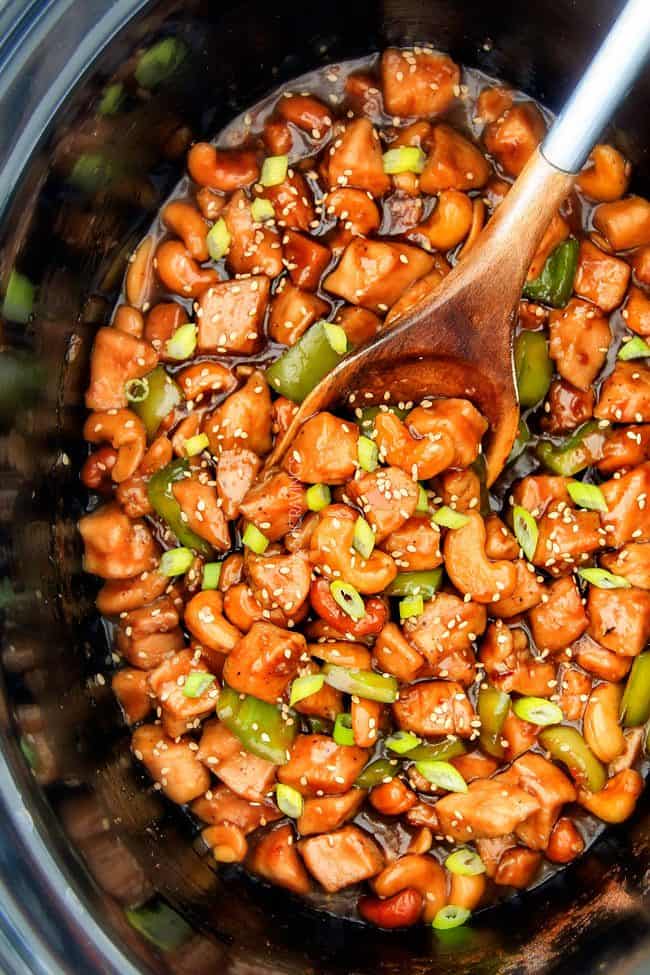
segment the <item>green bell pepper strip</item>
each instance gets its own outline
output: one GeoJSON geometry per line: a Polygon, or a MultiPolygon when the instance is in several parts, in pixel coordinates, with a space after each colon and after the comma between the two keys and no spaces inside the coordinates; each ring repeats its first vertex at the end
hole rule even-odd
{"type": "Polygon", "coordinates": [[[360,774],[354,784],[355,787],[361,789],[370,789],[383,783],[388,779],[394,778],[399,773],[399,763],[395,760],[381,759],[377,759],[365,767],[360,774]]]}
{"type": "Polygon", "coordinates": [[[537,456],[544,466],[553,473],[568,477],[572,477],[595,461],[601,458],[603,445],[607,438],[605,430],[601,429],[598,421],[589,421],[562,443],[557,446],[548,440],[542,440],[537,444],[536,451],[537,456]]]}
{"type": "Polygon", "coordinates": [[[579,242],[574,238],[570,238],[558,245],[548,257],[539,276],[525,284],[523,291],[524,298],[550,305],[555,308],[561,308],[565,307],[571,295],[578,262],[579,242]]]}
{"type": "Polygon", "coordinates": [[[386,591],[386,595],[399,597],[420,595],[426,600],[430,600],[440,587],[443,573],[442,568],[430,570],[399,572],[386,591]]]}
{"type": "Polygon", "coordinates": [[[179,948],[193,936],[194,930],[181,916],[161,899],[157,898],[139,907],[124,909],[126,919],[130,925],[152,944],[162,952],[170,952],[179,948]]]}
{"type": "Polygon", "coordinates": [[[172,485],[185,477],[185,473],[189,470],[189,462],[183,458],[171,463],[154,474],[147,484],[147,493],[150,504],[154,510],[165,522],[175,535],[181,545],[196,551],[201,555],[209,558],[213,553],[212,545],[191,530],[181,517],[181,507],[173,494],[172,485]]]}
{"type": "Polygon", "coordinates": [[[141,87],[149,89],[154,88],[166,81],[172,76],[187,56],[188,48],[183,41],[175,37],[166,37],[157,42],[142,53],[134,72],[135,80],[141,87]]]}
{"type": "Polygon", "coordinates": [[[562,725],[556,725],[544,729],[537,737],[540,743],[550,754],[553,759],[563,763],[572,775],[591,792],[598,792],[603,788],[607,780],[607,772],[605,767],[593,753],[582,736],[574,727],[562,725]]]}
{"type": "Polygon", "coordinates": [[[357,696],[361,698],[390,704],[396,700],[398,691],[398,682],[394,677],[367,670],[353,669],[331,664],[324,664],[323,673],[327,684],[342,692],[357,696]]]}
{"type": "Polygon", "coordinates": [[[329,341],[324,321],[318,321],[307,330],[294,345],[289,348],[273,363],[266,369],[266,379],[272,389],[296,403],[301,403],[324,376],[332,370],[344,357],[336,352],[329,341]]]}
{"type": "Polygon", "coordinates": [[[620,718],[624,727],[638,727],[650,719],[650,651],[646,651],[635,658],[627,680],[621,704],[620,718]]]}
{"type": "Polygon", "coordinates": [[[29,278],[14,269],[10,273],[2,306],[2,316],[10,321],[26,325],[29,320],[33,310],[36,288],[29,278]]]}
{"type": "Polygon", "coordinates": [[[543,333],[524,330],[516,337],[514,345],[514,354],[517,386],[520,405],[524,407],[532,407],[538,404],[546,395],[550,386],[553,373],[553,364],[549,356],[547,340],[543,333]]]}
{"type": "Polygon", "coordinates": [[[158,366],[145,377],[148,389],[146,396],[142,400],[130,402],[130,409],[138,415],[144,424],[149,440],[153,439],[163,419],[177,406],[183,401],[183,394],[177,383],[170,377],[162,366],[158,366]]]}
{"type": "Polygon", "coordinates": [[[408,411],[404,409],[391,405],[387,404],[383,406],[364,407],[360,409],[360,415],[355,415],[356,422],[360,426],[362,433],[368,436],[371,435],[375,428],[375,419],[378,414],[388,412],[392,413],[401,420],[405,418],[408,411]]]}
{"type": "Polygon", "coordinates": [[[448,761],[453,758],[461,756],[467,752],[467,747],[461,739],[450,737],[435,743],[423,743],[410,750],[405,756],[408,760],[419,761],[448,761]]]}
{"type": "Polygon", "coordinates": [[[216,709],[218,717],[240,741],[245,750],[278,766],[287,763],[290,749],[298,731],[298,724],[294,712],[279,709],[275,704],[263,701],[250,695],[242,695],[225,684],[218,697],[216,709]]]}
{"type": "Polygon", "coordinates": [[[480,747],[490,755],[499,758],[503,757],[505,749],[501,742],[501,733],[503,725],[510,709],[510,699],[509,695],[492,686],[482,687],[479,692],[477,702],[477,712],[481,721],[480,738],[480,747]]]}

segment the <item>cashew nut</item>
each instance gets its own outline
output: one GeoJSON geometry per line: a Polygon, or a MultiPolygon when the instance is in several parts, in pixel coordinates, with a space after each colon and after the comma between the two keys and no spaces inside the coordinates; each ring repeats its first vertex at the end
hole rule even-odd
{"type": "Polygon", "coordinates": [[[593,793],[580,789],[578,797],[580,804],[605,822],[612,824],[621,823],[632,815],[638,799],[643,789],[643,779],[639,773],[632,769],[624,769],[609,779],[603,789],[598,792],[593,793]]]}
{"type": "Polygon", "coordinates": [[[435,915],[447,902],[446,880],[445,871],[438,861],[431,856],[424,854],[406,854],[387,866],[372,882],[373,889],[380,897],[389,897],[407,888],[414,888],[424,897],[423,919],[430,922],[435,915]]]}
{"type": "Polygon", "coordinates": [[[371,789],[369,800],[372,806],[382,814],[388,816],[398,816],[414,806],[417,800],[417,796],[400,778],[396,777],[371,789]]]}
{"type": "Polygon", "coordinates": [[[207,394],[218,392],[229,392],[236,384],[236,380],[230,369],[220,363],[207,361],[193,364],[184,368],[174,377],[182,389],[186,400],[194,402],[200,401],[207,394]]]}
{"type": "Polygon", "coordinates": [[[583,852],[585,844],[581,834],[573,821],[567,817],[560,817],[553,828],[545,854],[546,858],[555,863],[564,864],[570,862],[583,852]]]}
{"type": "Polygon", "coordinates": [[[161,213],[162,222],[172,233],[181,238],[187,250],[193,259],[201,263],[207,261],[210,255],[207,246],[206,239],[208,228],[200,212],[188,202],[177,200],[169,203],[164,207],[161,213]]]}
{"type": "Polygon", "coordinates": [[[480,874],[472,876],[466,876],[458,874],[452,874],[451,877],[449,897],[449,903],[466,909],[471,911],[475,909],[481,901],[487,885],[486,874],[480,874]]]}
{"type": "Polygon", "coordinates": [[[465,595],[469,594],[473,600],[482,603],[495,602],[512,594],[516,583],[516,568],[511,561],[489,561],[485,554],[486,532],[483,520],[478,512],[472,511],[466,514],[468,522],[459,529],[448,531],[444,543],[443,551],[446,570],[455,587],[465,595]]]}
{"type": "Polygon", "coordinates": [[[130,261],[125,282],[125,291],[128,302],[137,308],[141,307],[148,298],[151,289],[153,276],[151,259],[154,241],[152,237],[147,236],[139,244],[130,261]]]}
{"type": "Polygon", "coordinates": [[[196,143],[189,151],[187,159],[188,170],[193,180],[203,186],[229,193],[253,183],[259,178],[259,169],[254,152],[246,150],[234,150],[217,149],[209,143],[196,143]]]}
{"type": "Polygon", "coordinates": [[[439,195],[437,205],[427,220],[416,228],[415,234],[425,236],[431,246],[434,250],[445,251],[455,247],[465,239],[470,230],[472,224],[473,208],[472,200],[464,193],[454,189],[445,189],[439,195]]]}
{"type": "Polygon", "coordinates": [[[583,734],[588,745],[598,758],[605,763],[609,763],[623,753],[626,744],[623,732],[619,724],[619,711],[623,691],[621,685],[609,683],[601,683],[592,690],[585,711],[583,721],[583,734]]]}
{"type": "Polygon", "coordinates": [[[230,823],[225,823],[204,828],[201,833],[202,838],[210,848],[216,861],[226,863],[236,863],[241,862],[245,859],[248,849],[248,845],[244,834],[240,827],[230,823]]]}
{"type": "Polygon", "coordinates": [[[204,269],[192,258],[181,241],[175,240],[165,240],[158,246],[154,263],[159,277],[165,287],[171,291],[183,297],[199,298],[209,288],[217,284],[220,279],[216,270],[209,268],[204,269]]]}
{"type": "Polygon", "coordinates": [[[241,637],[241,632],[223,617],[223,596],[215,590],[205,590],[196,594],[185,607],[184,620],[187,627],[198,642],[212,649],[227,653],[235,646],[241,637]]]}
{"type": "Polygon", "coordinates": [[[310,559],[313,565],[320,567],[321,571],[331,580],[340,578],[354,586],[360,594],[367,595],[383,592],[397,574],[397,567],[392,557],[375,548],[368,558],[364,559],[354,548],[353,543],[357,513],[352,509],[344,505],[329,505],[323,512],[311,538],[310,559]]]}
{"type": "Polygon", "coordinates": [[[123,304],[118,307],[113,320],[113,327],[136,338],[141,338],[143,333],[144,325],[144,319],[142,313],[137,309],[127,304],[123,304]]]}

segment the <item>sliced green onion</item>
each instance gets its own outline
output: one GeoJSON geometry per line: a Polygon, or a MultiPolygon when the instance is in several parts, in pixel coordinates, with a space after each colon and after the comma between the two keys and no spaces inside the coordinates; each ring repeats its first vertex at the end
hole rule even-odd
{"type": "Polygon", "coordinates": [[[467,516],[447,506],[441,506],[432,514],[432,521],[437,525],[451,529],[456,530],[461,528],[468,523],[469,519],[467,516]]]}
{"type": "Polygon", "coordinates": [[[348,350],[348,341],[347,336],[343,328],[339,325],[330,322],[324,321],[323,326],[326,337],[330,345],[334,352],[341,356],[345,355],[348,350]]]}
{"type": "Polygon", "coordinates": [[[419,174],[423,172],[426,162],[426,154],[418,147],[403,146],[390,149],[383,154],[383,164],[384,172],[391,175],[409,172],[419,174]]]}
{"type": "Polygon", "coordinates": [[[297,678],[292,682],[290,690],[290,706],[293,706],[308,697],[319,692],[325,684],[325,678],[322,673],[305,675],[297,678]]]}
{"type": "Polygon", "coordinates": [[[349,616],[355,620],[359,620],[365,617],[365,605],[363,599],[353,585],[340,580],[336,580],[330,584],[330,591],[337,604],[349,616]]]}
{"type": "Polygon", "coordinates": [[[418,484],[418,498],[416,508],[416,513],[427,513],[429,509],[429,499],[426,491],[422,484],[418,484]]]}
{"type": "Polygon", "coordinates": [[[397,731],[386,738],[385,743],[386,747],[398,754],[407,754],[422,743],[422,739],[411,732],[407,731],[397,731]]]}
{"type": "Polygon", "coordinates": [[[214,224],[206,236],[206,244],[211,258],[216,261],[220,260],[228,253],[231,243],[231,236],[224,218],[219,218],[214,224]]]}
{"type": "Polygon", "coordinates": [[[357,458],[360,467],[367,472],[372,473],[378,466],[378,449],[374,441],[363,435],[359,437],[357,444],[357,458]]]}
{"type": "Polygon", "coordinates": [[[141,402],[145,400],[149,394],[149,384],[146,377],[128,380],[125,384],[125,394],[128,402],[135,403],[141,402]]]}
{"type": "Polygon", "coordinates": [[[564,717],[560,707],[556,704],[543,698],[531,696],[520,698],[512,703],[512,707],[515,714],[520,719],[539,726],[545,726],[562,723],[564,717]]]}
{"type": "Polygon", "coordinates": [[[575,480],[567,482],[567,489],[570,496],[574,503],[580,507],[586,509],[606,512],[608,509],[602,490],[598,486],[575,480]]]}
{"type": "Polygon", "coordinates": [[[2,316],[10,321],[26,325],[32,313],[35,293],[35,286],[27,276],[13,269],[10,273],[2,306],[2,316]]]}
{"type": "Polygon", "coordinates": [[[398,689],[398,680],[392,676],[378,673],[373,671],[349,668],[332,664],[324,664],[323,672],[327,684],[342,692],[368,700],[373,700],[382,703],[392,703],[397,699],[398,689]]]}
{"type": "Polygon", "coordinates": [[[444,862],[445,867],[452,873],[462,876],[477,876],[486,872],[486,867],[480,856],[474,851],[468,848],[463,848],[455,851],[448,856],[444,862]]]}
{"type": "Polygon", "coordinates": [[[185,44],[177,38],[171,37],[166,37],[155,44],[142,54],[134,73],[137,84],[144,88],[153,88],[165,81],[173,74],[186,57],[188,50],[185,44]]]}
{"type": "Polygon", "coordinates": [[[172,952],[188,941],[195,933],[194,929],[174,910],[162,900],[156,899],[136,908],[125,908],[124,913],[126,918],[131,927],[162,952],[172,952]]]}
{"type": "Polygon", "coordinates": [[[333,736],[334,740],[338,745],[347,746],[354,746],[354,734],[352,728],[352,719],[350,714],[344,713],[339,713],[336,718],[333,731],[333,736]]]}
{"type": "Polygon", "coordinates": [[[428,742],[417,746],[408,753],[408,759],[416,761],[447,761],[453,758],[466,754],[467,748],[462,739],[452,737],[448,737],[435,743],[428,742]]]}
{"type": "Polygon", "coordinates": [[[377,759],[364,768],[355,782],[353,787],[361,789],[370,789],[385,782],[392,780],[399,773],[399,767],[396,760],[381,759],[377,759]]]}
{"type": "Polygon", "coordinates": [[[304,801],[302,795],[294,787],[281,783],[277,783],[275,788],[276,794],[276,801],[279,809],[287,816],[291,818],[296,819],[302,815],[304,807],[304,801]]]}
{"type": "Polygon", "coordinates": [[[222,562],[213,562],[211,563],[206,563],[203,568],[202,583],[202,590],[216,590],[218,586],[222,569],[222,562]]]}
{"type": "Polygon", "coordinates": [[[184,447],[187,457],[196,456],[209,447],[209,439],[206,434],[202,433],[189,438],[184,441],[184,447]]]}
{"type": "Polygon", "coordinates": [[[353,547],[364,559],[368,559],[372,553],[375,545],[375,535],[369,523],[360,515],[355,522],[353,541],[353,547]]]}
{"type": "Polygon", "coordinates": [[[631,584],[623,577],[600,568],[586,568],[578,570],[578,575],[587,582],[596,587],[602,589],[611,589],[630,588],[631,584]]]}
{"type": "Polygon", "coordinates": [[[306,502],[309,510],[317,512],[328,506],[331,502],[331,491],[328,485],[321,483],[310,485],[306,492],[306,502]]]}
{"type": "Polygon", "coordinates": [[[421,615],[424,611],[424,601],[422,595],[413,595],[402,598],[399,603],[399,615],[401,620],[404,620],[421,615]]]}
{"type": "Polygon", "coordinates": [[[443,574],[442,567],[430,570],[419,570],[400,572],[386,590],[386,594],[390,596],[421,596],[425,600],[431,599],[440,587],[443,574]]]}
{"type": "Polygon", "coordinates": [[[437,930],[449,930],[460,926],[466,923],[471,916],[471,912],[466,908],[449,904],[439,910],[436,914],[432,922],[432,927],[437,930]]]}
{"type": "Polygon", "coordinates": [[[68,182],[83,192],[90,194],[109,185],[115,177],[115,166],[112,160],[99,153],[82,153],[75,162],[68,176],[68,182]]]}
{"type": "Polygon", "coordinates": [[[193,323],[189,322],[179,327],[165,344],[165,351],[168,356],[176,360],[183,360],[192,356],[196,348],[197,342],[197,331],[196,327],[193,323]]]}
{"type": "Polygon", "coordinates": [[[251,213],[254,221],[258,223],[262,223],[275,218],[275,213],[273,205],[270,200],[260,197],[259,197],[254,199],[251,205],[251,213]]]}
{"type": "Polygon", "coordinates": [[[266,157],[263,163],[259,182],[262,186],[269,187],[278,185],[284,182],[287,176],[288,166],[288,155],[279,155],[266,157]]]}
{"type": "Polygon", "coordinates": [[[639,336],[635,337],[622,344],[619,350],[617,357],[619,360],[626,361],[638,358],[644,358],[650,356],[650,345],[639,336]]]}
{"type": "Polygon", "coordinates": [[[269,545],[269,539],[252,523],[248,523],[242,537],[242,541],[244,545],[255,553],[259,555],[263,554],[269,545]]]}
{"type": "Polygon", "coordinates": [[[166,576],[175,576],[184,574],[191,566],[194,560],[194,554],[189,548],[183,547],[178,547],[163,553],[159,565],[159,572],[166,576]]]}
{"type": "Polygon", "coordinates": [[[118,82],[108,85],[104,91],[98,107],[98,113],[102,115],[112,115],[117,113],[124,100],[125,94],[124,85],[118,82]]]}
{"type": "Polygon", "coordinates": [[[534,558],[535,552],[537,546],[539,534],[537,523],[531,514],[524,508],[520,506],[515,506],[513,512],[513,525],[517,541],[523,551],[526,558],[530,561],[534,558]]]}
{"type": "Polygon", "coordinates": [[[450,792],[465,793],[469,790],[463,777],[453,765],[446,761],[430,760],[424,760],[416,761],[415,767],[420,774],[436,787],[450,792]]]}
{"type": "Polygon", "coordinates": [[[191,672],[187,677],[183,689],[183,693],[185,697],[192,698],[198,698],[215,682],[215,675],[204,672],[191,672]]]}

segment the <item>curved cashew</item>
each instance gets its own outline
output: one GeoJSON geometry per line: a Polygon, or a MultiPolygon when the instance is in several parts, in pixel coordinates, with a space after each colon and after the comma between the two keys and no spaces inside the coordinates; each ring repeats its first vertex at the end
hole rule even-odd
{"type": "Polygon", "coordinates": [[[598,792],[592,793],[581,789],[577,797],[580,804],[605,822],[612,824],[621,823],[632,815],[637,801],[643,789],[643,779],[639,773],[632,769],[624,769],[609,779],[603,789],[598,792]]]}
{"type": "Polygon", "coordinates": [[[182,511],[187,516],[186,524],[195,533],[209,542],[220,551],[227,551],[231,546],[229,527],[222,508],[219,504],[215,490],[210,486],[192,478],[184,478],[172,484],[172,492],[182,511]]]}
{"type": "Polygon", "coordinates": [[[228,392],[236,386],[237,382],[231,370],[220,363],[206,361],[187,366],[174,377],[183,390],[186,400],[195,402],[199,401],[207,394],[215,392],[228,392]]]}
{"type": "Polygon", "coordinates": [[[427,854],[406,854],[387,866],[372,882],[372,887],[380,897],[389,897],[407,888],[412,888],[418,891],[424,898],[423,920],[431,921],[435,915],[447,902],[446,881],[445,871],[437,860],[427,854]]]}
{"type": "Polygon", "coordinates": [[[389,412],[383,413],[379,412],[375,420],[376,440],[381,456],[389,464],[400,468],[415,479],[427,480],[437,475],[452,463],[456,450],[453,441],[445,431],[424,435],[419,439],[415,439],[404,424],[395,414],[389,412]]]}
{"type": "Polygon", "coordinates": [[[169,203],[162,209],[161,216],[163,224],[173,233],[181,239],[192,258],[200,263],[207,261],[210,257],[206,241],[208,228],[200,212],[188,202],[177,200],[169,203]]]}
{"type": "Polygon", "coordinates": [[[311,656],[326,662],[353,669],[369,670],[371,666],[371,658],[370,651],[361,644],[353,642],[332,640],[328,638],[327,642],[308,644],[308,651],[311,656]]]}
{"type": "Polygon", "coordinates": [[[219,150],[209,143],[196,143],[189,151],[187,159],[188,170],[193,180],[202,186],[228,193],[247,186],[258,180],[259,170],[255,154],[247,150],[219,150]]]}
{"type": "Polygon", "coordinates": [[[542,862],[542,854],[538,852],[522,847],[514,847],[505,851],[500,858],[494,878],[495,883],[522,889],[528,887],[539,870],[542,862]]]}
{"type": "Polygon", "coordinates": [[[581,834],[573,821],[567,817],[560,817],[553,828],[545,854],[546,858],[555,863],[564,864],[570,862],[583,852],[585,844],[581,834]]]}
{"type": "Polygon", "coordinates": [[[596,756],[605,763],[609,763],[623,753],[626,743],[618,718],[623,690],[621,684],[601,683],[592,690],[584,712],[583,725],[583,734],[587,743],[596,756]]]}
{"type": "Polygon", "coordinates": [[[223,617],[223,599],[222,594],[214,590],[205,590],[198,593],[186,604],[184,615],[184,620],[187,627],[198,642],[212,649],[227,653],[235,646],[241,637],[241,632],[223,617]]]}
{"type": "Polygon", "coordinates": [[[626,191],[629,180],[631,168],[629,163],[618,150],[609,145],[599,144],[594,147],[584,168],[578,177],[577,182],[580,189],[587,197],[598,202],[612,202],[621,198],[626,191]]]}
{"type": "Polygon", "coordinates": [[[459,907],[463,907],[471,911],[475,909],[481,901],[487,885],[486,874],[480,874],[473,876],[465,876],[457,874],[452,874],[450,884],[449,903],[459,907]]]}
{"type": "Polygon", "coordinates": [[[95,603],[99,612],[107,616],[117,616],[123,612],[127,612],[143,607],[162,595],[170,582],[169,577],[161,575],[157,570],[143,572],[134,578],[113,580],[107,581],[99,592],[95,603]]]}
{"type": "Polygon", "coordinates": [[[219,580],[218,589],[224,593],[232,586],[236,585],[242,581],[244,565],[244,558],[242,554],[238,553],[232,553],[223,560],[219,580]]]}
{"type": "Polygon", "coordinates": [[[323,203],[327,215],[335,217],[343,223],[344,228],[353,234],[366,235],[378,230],[380,223],[380,215],[376,203],[362,190],[346,187],[341,187],[328,193],[323,203]]]}
{"type": "Polygon", "coordinates": [[[236,628],[244,633],[248,632],[255,622],[265,620],[280,626],[287,626],[287,616],[282,610],[278,609],[265,610],[257,600],[249,586],[244,582],[231,585],[224,593],[224,615],[236,628]]]}
{"type": "Polygon", "coordinates": [[[383,705],[378,702],[361,698],[357,700],[353,698],[351,706],[351,718],[354,741],[357,746],[370,748],[376,745],[384,711],[383,705]]]}
{"type": "Polygon", "coordinates": [[[558,698],[557,702],[561,709],[567,721],[577,721],[582,718],[586,704],[592,689],[592,680],[589,675],[574,667],[562,667],[558,674],[558,698]]]}
{"type": "Polygon", "coordinates": [[[245,570],[252,586],[254,599],[265,609],[279,609],[289,618],[294,618],[299,615],[309,595],[311,580],[311,569],[307,553],[303,551],[294,554],[256,555],[249,551],[245,558],[245,570]]]}
{"type": "Polygon", "coordinates": [[[97,413],[91,413],[84,425],[83,436],[91,443],[100,443],[107,441],[117,452],[117,459],[111,473],[113,480],[118,484],[130,477],[139,467],[147,446],[147,434],[141,419],[129,410],[103,410],[97,413]]]}
{"type": "Polygon", "coordinates": [[[431,246],[434,250],[445,251],[455,247],[465,239],[470,230],[472,224],[473,210],[472,200],[464,193],[454,189],[446,189],[439,194],[437,205],[427,220],[415,229],[415,234],[425,236],[431,246]]]}
{"type": "Polygon", "coordinates": [[[313,96],[298,94],[285,97],[281,97],[276,104],[276,110],[283,119],[310,133],[316,139],[321,138],[325,131],[333,125],[331,110],[322,102],[313,96]]]}
{"type": "Polygon", "coordinates": [[[151,289],[153,276],[151,260],[154,242],[152,237],[147,236],[140,243],[130,260],[125,282],[125,292],[129,304],[137,308],[142,306],[148,298],[151,289]]]}
{"type": "Polygon", "coordinates": [[[166,737],[157,725],[143,725],[133,733],[131,748],[136,758],[144,764],[154,780],[160,783],[165,794],[173,801],[179,804],[184,804],[204,793],[210,787],[210,773],[196,757],[196,752],[190,747],[191,743],[187,739],[176,742],[166,737]]]}
{"type": "Polygon", "coordinates": [[[80,473],[80,479],[85,486],[99,494],[108,495],[112,494],[112,483],[111,472],[117,460],[118,454],[116,450],[109,446],[104,446],[90,454],[84,463],[80,473]]]}
{"type": "Polygon", "coordinates": [[[123,304],[118,307],[113,320],[113,327],[138,339],[142,337],[144,326],[144,319],[142,313],[137,309],[127,304],[123,304]]]}
{"type": "Polygon", "coordinates": [[[361,594],[368,595],[383,592],[397,575],[397,567],[392,557],[375,548],[366,560],[354,549],[353,540],[357,513],[345,505],[329,505],[323,512],[311,538],[311,545],[309,555],[312,564],[319,567],[329,580],[340,578],[354,586],[361,594]]]}
{"type": "Polygon", "coordinates": [[[482,438],[488,427],[487,421],[468,399],[452,397],[434,400],[428,407],[419,406],[413,409],[406,418],[407,426],[423,437],[444,434],[454,443],[455,450],[453,460],[453,467],[466,468],[476,460],[482,438]]]}
{"type": "Polygon", "coordinates": [[[359,913],[365,920],[381,928],[390,929],[409,927],[417,923],[422,912],[423,898],[421,893],[415,889],[407,888],[388,898],[384,899],[362,896],[359,900],[357,905],[359,913]]]}
{"type": "Polygon", "coordinates": [[[181,241],[175,240],[165,240],[158,246],[154,263],[159,277],[165,287],[177,294],[184,297],[198,298],[211,287],[217,284],[220,279],[216,270],[209,268],[204,269],[192,258],[181,241]]]}
{"type": "Polygon", "coordinates": [[[425,663],[425,659],[405,638],[399,626],[394,623],[387,623],[379,635],[373,649],[373,658],[378,667],[384,672],[392,674],[402,681],[408,683],[414,680],[425,663]]]}
{"type": "Polygon", "coordinates": [[[482,603],[498,602],[499,599],[510,596],[515,588],[517,574],[515,565],[509,561],[498,561],[492,562],[485,556],[486,531],[482,517],[475,510],[466,514],[468,521],[462,528],[448,531],[444,543],[443,551],[446,570],[454,586],[465,595],[469,594],[473,600],[482,603]]]}
{"type": "Polygon", "coordinates": [[[216,861],[226,863],[242,862],[245,858],[248,850],[248,845],[244,834],[240,827],[230,823],[224,823],[219,825],[210,826],[202,830],[201,834],[202,838],[210,848],[216,861]]]}
{"type": "Polygon", "coordinates": [[[226,198],[214,192],[208,187],[202,187],[196,194],[196,202],[202,214],[207,220],[216,221],[221,213],[226,203],[226,198]]]}
{"type": "Polygon", "coordinates": [[[407,853],[412,854],[423,854],[428,852],[431,848],[433,844],[433,835],[431,829],[426,826],[420,826],[412,837],[407,848],[407,853]]]}
{"type": "Polygon", "coordinates": [[[398,816],[412,808],[417,801],[417,796],[400,778],[396,777],[375,787],[369,793],[369,800],[372,806],[382,814],[388,816],[398,816]]]}

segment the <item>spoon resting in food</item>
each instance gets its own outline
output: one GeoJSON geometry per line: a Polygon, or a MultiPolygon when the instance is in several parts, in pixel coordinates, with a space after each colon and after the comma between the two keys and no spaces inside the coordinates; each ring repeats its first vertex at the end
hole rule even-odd
{"type": "Polygon", "coordinates": [[[267,461],[267,468],[278,464],[304,422],[317,412],[342,403],[359,406],[421,401],[424,397],[461,397],[471,400],[490,422],[486,442],[487,484],[492,484],[502,470],[516,437],[519,421],[519,408],[513,361],[513,334],[516,312],[530,263],[555,213],[566,199],[594,143],[641,68],[650,50],[650,4],[645,0],[629,0],[541,147],[535,152],[478,239],[438,287],[431,291],[423,278],[421,299],[415,303],[412,294],[397,301],[388,313],[384,330],[375,338],[344,358],[306,397],[267,461]]]}

